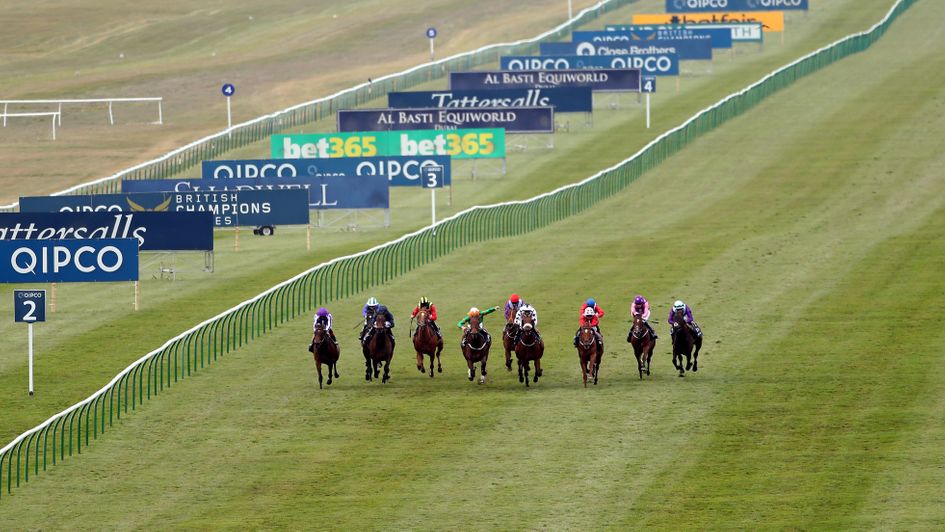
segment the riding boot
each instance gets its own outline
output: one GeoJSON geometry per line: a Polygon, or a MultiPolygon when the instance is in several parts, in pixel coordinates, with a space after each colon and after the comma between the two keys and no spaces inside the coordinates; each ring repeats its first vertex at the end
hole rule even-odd
{"type": "Polygon", "coordinates": [[[579,336],[581,331],[580,327],[575,334],[573,342],[574,347],[578,347],[579,336]]]}
{"type": "Polygon", "coordinates": [[[655,330],[650,324],[645,322],[645,324],[650,334],[654,340],[658,338],[657,334],[655,330]]]}
{"type": "Polygon", "coordinates": [[[337,339],[334,333],[333,329],[329,329],[328,333],[330,338],[335,345],[339,344],[338,343],[337,339]]]}
{"type": "Polygon", "coordinates": [[[696,335],[701,338],[703,335],[701,329],[696,322],[691,322],[691,325],[696,335]]]}
{"type": "Polygon", "coordinates": [[[442,335],[439,327],[435,321],[430,322],[436,335],[439,339],[442,339],[442,335]]]}

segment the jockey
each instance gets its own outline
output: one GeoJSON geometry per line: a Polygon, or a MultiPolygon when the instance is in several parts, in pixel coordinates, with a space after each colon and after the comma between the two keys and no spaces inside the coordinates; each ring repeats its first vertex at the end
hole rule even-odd
{"type": "Polygon", "coordinates": [[[581,328],[584,324],[585,320],[589,320],[590,324],[593,328],[597,337],[599,346],[603,349],[603,341],[599,326],[599,318],[603,317],[604,312],[597,304],[593,298],[589,298],[581,307],[579,321],[580,325],[574,337],[574,346],[577,347],[581,328]]]}
{"type": "Polygon", "coordinates": [[[530,304],[522,302],[522,303],[516,314],[514,323],[518,326],[518,331],[514,339],[514,343],[517,343],[522,332],[521,326],[523,321],[523,316],[527,313],[532,315],[532,323],[536,336],[540,337],[537,330],[538,320],[537,312],[530,304]]]}
{"type": "Polygon", "coordinates": [[[390,337],[393,344],[394,336],[391,329],[394,327],[394,318],[386,306],[380,304],[375,297],[370,297],[362,311],[365,318],[364,327],[360,338],[363,344],[369,339],[374,329],[374,326],[377,316],[383,316],[385,319],[386,330],[390,337]]]}
{"type": "Polygon", "coordinates": [[[475,317],[479,322],[479,328],[486,336],[487,342],[491,342],[491,336],[488,331],[484,328],[484,317],[498,310],[498,305],[481,311],[476,307],[471,307],[466,316],[457,323],[457,327],[463,329],[463,336],[461,345],[465,345],[466,332],[470,329],[470,320],[475,317]]]}
{"type": "Polygon", "coordinates": [[[658,338],[657,334],[654,328],[649,324],[648,320],[650,316],[650,307],[647,299],[641,295],[637,295],[631,304],[630,309],[631,317],[636,314],[640,314],[647,329],[654,340],[658,338]]]}
{"type": "Polygon", "coordinates": [[[701,329],[694,320],[690,307],[680,300],[676,300],[673,306],[669,313],[668,322],[673,328],[671,330],[671,335],[675,335],[674,320],[674,315],[677,310],[684,310],[684,320],[693,330],[698,337],[702,337],[703,335],[701,329]]]}
{"type": "Polygon", "coordinates": [[[429,311],[429,317],[432,327],[438,338],[442,338],[440,330],[436,322],[437,316],[436,306],[431,303],[429,299],[425,297],[421,297],[417,305],[411,315],[411,319],[414,319],[421,309],[425,309],[429,311]]]}
{"type": "Polygon", "coordinates": [[[316,313],[313,322],[313,332],[319,324],[322,324],[327,332],[332,341],[336,344],[338,343],[332,328],[333,318],[326,308],[320,307],[316,313]]]}
{"type": "Polygon", "coordinates": [[[505,316],[506,322],[512,321],[515,316],[516,316],[519,309],[524,303],[520,298],[518,294],[513,293],[508,300],[505,305],[505,316]]]}

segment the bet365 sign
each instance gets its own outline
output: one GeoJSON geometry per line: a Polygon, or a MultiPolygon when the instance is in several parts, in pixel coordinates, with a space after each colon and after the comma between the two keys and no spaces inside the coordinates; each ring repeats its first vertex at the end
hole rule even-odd
{"type": "Polygon", "coordinates": [[[353,157],[397,156],[451,156],[458,159],[489,158],[505,158],[505,130],[500,128],[488,129],[422,130],[280,135],[273,135],[271,142],[271,154],[274,159],[319,159],[353,157]]]}

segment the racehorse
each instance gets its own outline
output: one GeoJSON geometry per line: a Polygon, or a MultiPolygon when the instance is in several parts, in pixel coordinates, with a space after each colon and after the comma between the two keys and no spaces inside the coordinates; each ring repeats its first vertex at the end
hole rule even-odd
{"type": "Polygon", "coordinates": [[[512,367],[512,358],[511,354],[514,350],[515,337],[519,331],[519,326],[514,323],[514,313],[509,319],[503,330],[503,345],[505,353],[505,359],[507,371],[511,371],[512,367]]]}
{"type": "Polygon", "coordinates": [[[650,375],[650,366],[653,354],[656,344],[656,340],[642,319],[642,315],[634,312],[632,325],[628,335],[628,342],[632,345],[638,364],[639,377],[642,381],[643,374],[650,375]]]}
{"type": "Polygon", "coordinates": [[[313,354],[318,376],[319,386],[321,390],[323,380],[321,367],[324,362],[328,367],[328,377],[327,384],[332,385],[332,376],[338,379],[337,363],[340,353],[339,346],[334,343],[329,336],[324,324],[318,323],[315,328],[312,343],[308,348],[313,354]]]}
{"type": "Polygon", "coordinates": [[[390,363],[392,359],[394,347],[393,342],[388,333],[385,323],[385,317],[382,315],[376,315],[371,336],[364,344],[363,351],[365,357],[366,371],[366,380],[371,382],[373,373],[373,378],[378,378],[380,371],[380,367],[383,362],[384,365],[384,371],[382,383],[386,383],[390,378],[390,363]]]}
{"type": "Polygon", "coordinates": [[[478,384],[485,383],[487,372],[487,362],[491,345],[491,339],[485,332],[480,329],[479,317],[470,317],[469,323],[469,327],[464,334],[462,345],[462,353],[467,362],[468,368],[468,377],[469,381],[474,381],[476,371],[473,364],[480,363],[481,369],[481,376],[478,384]]]}
{"type": "Polygon", "coordinates": [[[524,313],[522,320],[521,331],[514,347],[518,363],[519,380],[529,386],[528,374],[530,362],[534,360],[535,366],[534,382],[537,382],[543,373],[540,364],[540,360],[543,355],[544,345],[533,324],[533,315],[530,313],[524,313]]]}
{"type": "Polygon", "coordinates": [[[684,310],[676,310],[673,319],[673,330],[675,331],[673,335],[673,364],[679,372],[679,376],[683,377],[686,371],[690,370],[694,371],[698,371],[698,365],[697,361],[699,352],[702,344],[702,338],[698,337],[693,330],[691,325],[684,319],[684,310]],[[687,360],[687,364],[684,369],[682,365],[682,358],[683,354],[687,360]],[[695,351],[693,354],[693,347],[695,347],[695,351]]]}
{"type": "Polygon", "coordinates": [[[425,309],[421,309],[416,316],[417,322],[417,326],[413,336],[413,343],[417,356],[417,369],[422,373],[426,372],[424,365],[424,355],[430,356],[430,378],[434,377],[433,365],[435,357],[437,364],[437,371],[442,373],[442,367],[440,363],[440,354],[444,346],[443,340],[436,335],[432,323],[429,319],[430,313],[425,309]]]}
{"type": "Polygon", "coordinates": [[[582,322],[578,340],[577,349],[581,367],[584,388],[587,388],[588,374],[592,374],[594,386],[598,384],[598,372],[602,355],[599,346],[596,332],[590,322],[588,318],[582,318],[582,322]]]}

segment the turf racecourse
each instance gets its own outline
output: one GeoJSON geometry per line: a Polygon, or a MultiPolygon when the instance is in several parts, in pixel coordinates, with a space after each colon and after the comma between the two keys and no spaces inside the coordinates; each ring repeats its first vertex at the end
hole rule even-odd
{"type": "Polygon", "coordinates": [[[362,297],[335,305],[344,342],[340,379],[330,390],[317,391],[310,356],[304,351],[309,320],[282,327],[149,404],[77,459],[64,462],[2,502],[0,516],[12,528],[153,528],[180,527],[388,529],[529,528],[857,528],[942,529],[945,512],[938,500],[945,475],[941,326],[945,217],[940,140],[945,132],[945,58],[939,25],[945,6],[919,1],[874,48],[803,80],[693,145],[597,209],[527,236],[470,247],[385,286],[375,293],[395,309],[407,308],[421,292],[436,300],[445,326],[470,305],[498,304],[513,289],[538,306],[548,348],[545,378],[528,392],[494,360],[485,386],[466,382],[454,334],[448,334],[445,373],[432,380],[414,370],[401,325],[391,384],[366,384],[348,326],[362,297]],[[709,336],[699,373],[680,379],[671,372],[664,338],[649,382],[638,382],[622,338],[626,298],[639,290],[651,296],[659,317],[676,296],[689,300],[709,336]],[[601,324],[609,342],[599,387],[581,389],[575,355],[569,346],[578,302],[594,294],[609,313],[601,324]]]}
{"type": "MultiPolygon", "coordinates": [[[[201,272],[202,257],[194,254],[172,257],[147,254],[141,268],[141,310],[132,313],[132,286],[128,283],[107,283],[59,285],[57,311],[46,325],[36,327],[36,395],[30,398],[23,392],[27,380],[26,335],[23,326],[3,317],[0,305],[0,333],[4,347],[0,354],[0,441],[7,441],[94,392],[132,361],[190,327],[306,269],[334,257],[360,251],[426,225],[429,220],[429,198],[424,191],[402,187],[392,191],[391,227],[341,231],[336,228],[314,230],[312,251],[306,251],[304,228],[280,228],[275,238],[259,239],[243,233],[240,252],[233,252],[233,231],[216,231],[216,271],[212,275],[201,272]],[[175,283],[155,279],[159,263],[175,261],[180,272],[175,283]]],[[[530,197],[584,177],[617,162],[646,144],[659,132],[676,125],[704,107],[760,78],[771,70],[840,37],[869,27],[885,13],[892,1],[876,0],[865,6],[857,0],[839,1],[821,6],[806,17],[795,13],[785,45],[770,42],[760,51],[756,45],[741,45],[732,59],[724,54],[713,63],[711,76],[701,63],[688,64],[677,94],[670,80],[654,96],[654,128],[643,129],[643,111],[632,96],[623,96],[620,108],[612,111],[607,104],[610,97],[598,99],[593,128],[586,128],[570,114],[571,130],[556,135],[554,150],[531,149],[509,153],[509,175],[469,177],[469,163],[458,163],[451,207],[445,193],[438,194],[438,216],[446,216],[473,205],[530,197]]],[[[656,10],[656,0],[647,0],[608,14],[608,21],[628,20],[633,9],[656,10]]],[[[239,150],[239,156],[266,157],[269,147],[261,143],[239,150]]],[[[0,299],[9,301],[11,285],[0,286],[0,299]]],[[[49,288],[37,285],[18,288],[49,288]]],[[[598,28],[604,20],[591,24],[598,28]]]]}

